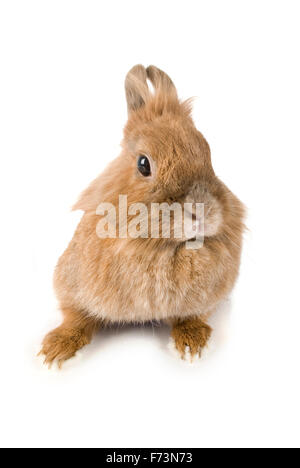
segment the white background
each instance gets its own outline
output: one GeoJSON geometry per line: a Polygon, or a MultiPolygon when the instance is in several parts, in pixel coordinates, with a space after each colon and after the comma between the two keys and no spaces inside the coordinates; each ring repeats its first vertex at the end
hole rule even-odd
{"type": "Polygon", "coordinates": [[[0,57],[1,255],[1,356],[0,445],[7,447],[280,447],[299,446],[300,339],[299,272],[299,98],[299,1],[168,1],[27,1],[1,0],[0,5],[0,57]],[[136,63],[155,64],[170,74],[182,98],[197,96],[194,108],[195,123],[210,142],[215,171],[249,208],[241,273],[232,298],[213,320],[215,331],[211,351],[201,364],[193,367],[174,360],[167,348],[169,330],[163,327],[127,328],[103,332],[61,372],[47,370],[35,356],[43,335],[60,322],[51,282],[54,265],[71,237],[81,213],[70,213],[70,208],[80,192],[119,152],[126,112],[124,89],[125,74],[136,63]]]}

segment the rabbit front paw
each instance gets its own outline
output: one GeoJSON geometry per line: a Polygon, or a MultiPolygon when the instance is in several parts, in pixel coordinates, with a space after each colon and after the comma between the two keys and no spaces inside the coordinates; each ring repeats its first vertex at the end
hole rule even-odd
{"type": "Polygon", "coordinates": [[[171,332],[172,346],[177,352],[182,359],[192,362],[195,358],[200,357],[203,349],[207,344],[210,338],[212,331],[211,327],[198,318],[197,317],[188,319],[175,321],[171,332]]]}
{"type": "Polygon", "coordinates": [[[89,338],[85,335],[84,330],[72,328],[66,328],[62,326],[47,334],[44,340],[39,355],[44,355],[45,357],[44,363],[51,367],[54,361],[56,361],[60,369],[63,363],[63,362],[75,356],[76,352],[90,342],[89,338]]]}

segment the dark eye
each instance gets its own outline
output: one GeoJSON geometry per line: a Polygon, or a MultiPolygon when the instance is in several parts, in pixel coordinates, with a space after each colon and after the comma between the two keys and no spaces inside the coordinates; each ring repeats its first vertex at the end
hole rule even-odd
{"type": "Polygon", "coordinates": [[[151,175],[151,168],[149,160],[146,156],[142,155],[140,157],[139,155],[137,166],[140,173],[145,177],[147,177],[151,175]]]}

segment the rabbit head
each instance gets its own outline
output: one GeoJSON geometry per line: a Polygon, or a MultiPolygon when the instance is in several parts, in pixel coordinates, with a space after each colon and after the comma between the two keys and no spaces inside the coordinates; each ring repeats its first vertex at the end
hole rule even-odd
{"type": "MultiPolygon", "coordinates": [[[[128,195],[128,204],[141,203],[146,205],[167,203],[168,205],[176,203],[183,207],[185,203],[195,204],[200,202],[204,207],[204,233],[206,237],[214,236],[221,232],[228,205],[228,190],[216,176],[212,166],[209,146],[202,134],[196,129],[191,116],[191,100],[180,102],[174,84],[167,74],[153,66],[146,68],[138,64],[130,70],[126,77],[125,86],[128,110],[128,120],[125,127],[121,154],[107,169],[83,194],[75,207],[86,211],[95,210],[99,202],[109,202],[117,205],[119,194],[128,195]],[[152,92],[148,84],[152,84],[152,92]]],[[[192,231],[183,234],[179,241],[193,238],[198,227],[194,205],[189,214],[192,220],[192,231]]],[[[174,241],[174,232],[176,225],[172,224],[170,238],[174,241]]],[[[163,220],[159,220],[163,230],[163,220]]],[[[147,217],[151,213],[149,209],[147,217]]]]}

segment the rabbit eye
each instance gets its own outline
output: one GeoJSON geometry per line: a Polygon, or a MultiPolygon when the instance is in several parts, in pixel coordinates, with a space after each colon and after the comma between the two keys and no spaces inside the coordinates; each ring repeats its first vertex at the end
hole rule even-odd
{"type": "Polygon", "coordinates": [[[146,156],[142,155],[138,158],[138,160],[137,167],[140,173],[145,177],[149,177],[151,174],[151,168],[149,160],[146,156]]]}

